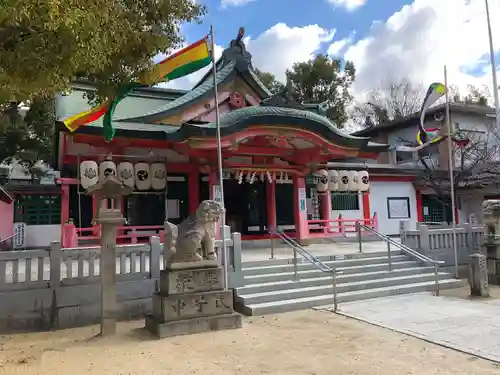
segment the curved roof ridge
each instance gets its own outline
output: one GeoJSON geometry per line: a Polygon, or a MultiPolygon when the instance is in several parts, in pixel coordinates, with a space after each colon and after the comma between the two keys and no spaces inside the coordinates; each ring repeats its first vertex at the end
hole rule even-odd
{"type": "MultiPolygon", "coordinates": [[[[206,80],[204,83],[193,90],[188,92],[182,96],[168,103],[164,106],[149,112],[141,116],[130,118],[125,118],[116,121],[133,122],[145,122],[153,121],[149,118],[152,116],[155,117],[161,114],[163,116],[168,112],[178,109],[183,108],[188,104],[197,99],[199,99],[211,93],[210,91],[213,90],[213,80],[206,80]]],[[[234,69],[235,63],[233,62],[224,67],[217,75],[217,84],[221,83],[228,78],[234,69]]]]}

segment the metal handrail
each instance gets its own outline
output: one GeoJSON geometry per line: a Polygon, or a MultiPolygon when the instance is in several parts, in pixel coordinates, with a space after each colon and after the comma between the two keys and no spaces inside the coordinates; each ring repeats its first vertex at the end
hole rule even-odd
{"type": "Polygon", "coordinates": [[[392,271],[391,249],[391,245],[395,246],[403,252],[423,262],[427,265],[431,265],[434,267],[435,281],[435,288],[436,296],[439,296],[439,282],[438,269],[439,265],[444,264],[444,261],[435,260],[424,255],[399,242],[398,242],[387,236],[379,232],[373,228],[358,222],[357,225],[357,232],[359,247],[359,252],[362,252],[362,236],[361,229],[365,230],[375,235],[387,243],[388,257],[388,263],[389,271],[392,271]]]}
{"type": "Polygon", "coordinates": [[[337,274],[342,274],[342,271],[337,271],[336,269],[329,266],[323,262],[317,257],[307,251],[299,244],[285,233],[284,231],[280,230],[270,230],[269,233],[276,235],[292,248],[293,252],[294,277],[294,281],[298,281],[298,263],[297,254],[300,254],[304,259],[308,261],[316,267],[323,272],[330,273],[332,277],[333,295],[334,309],[335,313],[338,309],[337,292],[337,274]]]}

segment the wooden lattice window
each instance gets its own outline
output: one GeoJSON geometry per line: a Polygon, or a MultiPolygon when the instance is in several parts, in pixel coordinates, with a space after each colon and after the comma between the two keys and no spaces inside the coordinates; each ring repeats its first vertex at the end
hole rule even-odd
{"type": "Polygon", "coordinates": [[[360,206],[359,197],[358,193],[350,192],[331,192],[332,211],[353,211],[360,210],[360,206]]]}
{"type": "Polygon", "coordinates": [[[15,222],[24,222],[28,225],[38,225],[61,224],[61,197],[58,195],[51,196],[41,195],[28,195],[17,197],[15,201],[15,222]]]}

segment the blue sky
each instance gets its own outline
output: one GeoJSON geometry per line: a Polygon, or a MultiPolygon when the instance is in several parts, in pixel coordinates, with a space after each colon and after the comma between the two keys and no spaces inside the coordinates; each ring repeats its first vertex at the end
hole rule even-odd
{"type": "Polygon", "coordinates": [[[375,0],[367,1],[365,5],[352,12],[347,11],[341,7],[336,7],[325,0],[255,0],[240,6],[221,6],[221,0],[205,0],[199,1],[207,6],[208,12],[201,25],[189,25],[184,28],[183,32],[187,40],[195,40],[207,32],[208,28],[213,24],[217,35],[216,39],[219,44],[225,44],[235,36],[239,27],[243,25],[246,29],[246,34],[255,37],[279,22],[292,26],[302,27],[308,25],[317,24],[326,29],[337,29],[337,38],[347,38],[355,32],[356,39],[361,38],[369,31],[374,21],[384,21],[405,5],[411,4],[413,0],[375,0]]]}
{"type": "MultiPolygon", "coordinates": [[[[220,54],[229,41],[235,37],[240,26],[245,27],[247,48],[253,55],[253,66],[272,73],[281,81],[285,73],[294,63],[307,60],[319,53],[328,53],[332,58],[347,59],[354,62],[357,72],[356,79],[352,89],[356,96],[375,88],[381,87],[388,81],[406,79],[425,88],[432,82],[444,80],[443,67],[447,66],[449,83],[464,89],[470,84],[491,86],[491,71],[485,13],[484,0],[250,0],[199,0],[207,6],[208,12],[201,25],[191,24],[183,26],[181,31],[187,42],[192,42],[204,36],[212,23],[216,33],[216,54],[220,54]]],[[[497,0],[490,1],[490,10],[498,62],[500,63],[500,4],[497,0]]],[[[204,72],[198,72],[187,78],[172,82],[169,86],[188,89],[196,82],[204,72]]]]}

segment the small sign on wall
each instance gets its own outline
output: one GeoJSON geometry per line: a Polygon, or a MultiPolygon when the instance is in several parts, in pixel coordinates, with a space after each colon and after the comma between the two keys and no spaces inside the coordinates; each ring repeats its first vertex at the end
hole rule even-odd
{"type": "Polygon", "coordinates": [[[13,247],[14,249],[25,248],[26,246],[26,235],[27,237],[26,228],[26,223],[22,222],[16,222],[18,223],[14,223],[13,228],[14,236],[12,240],[13,247]]]}
{"type": "Polygon", "coordinates": [[[306,212],[307,208],[306,195],[306,189],[304,188],[300,188],[298,189],[299,201],[299,206],[300,212],[306,212]]]}
{"type": "Polygon", "coordinates": [[[411,217],[410,210],[410,203],[408,197],[388,197],[387,199],[388,219],[408,219],[411,217]]]}
{"type": "Polygon", "coordinates": [[[213,200],[218,201],[216,202],[220,203],[222,202],[222,198],[220,185],[213,185],[213,200]]]}

